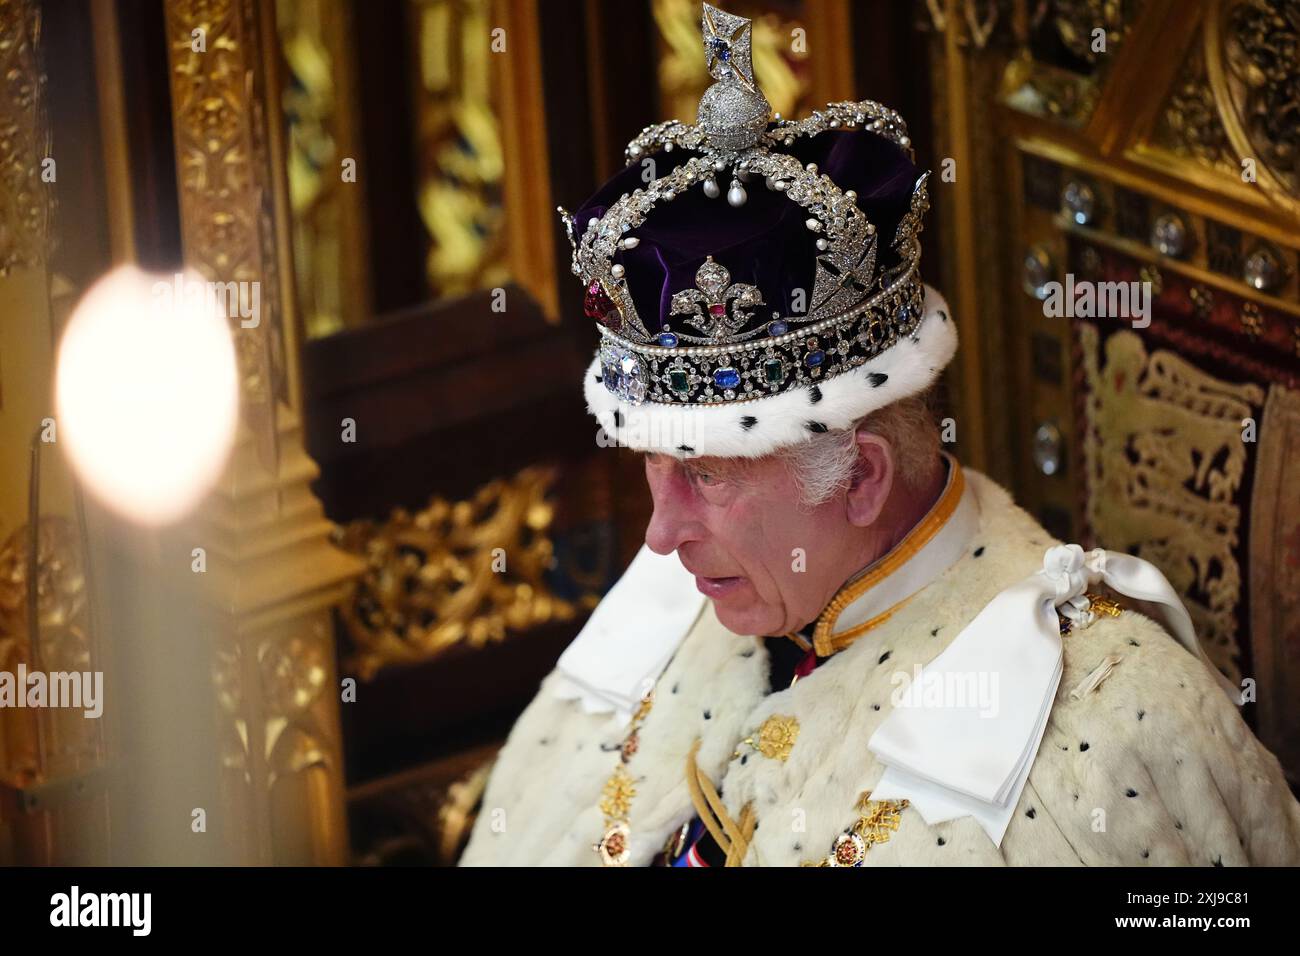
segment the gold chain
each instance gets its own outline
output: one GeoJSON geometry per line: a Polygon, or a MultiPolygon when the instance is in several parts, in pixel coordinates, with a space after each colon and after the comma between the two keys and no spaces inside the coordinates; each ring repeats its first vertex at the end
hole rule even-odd
{"type": "Polygon", "coordinates": [[[909,807],[909,800],[896,801],[890,800],[876,801],[870,799],[870,791],[866,791],[860,797],[856,807],[860,816],[849,828],[836,839],[828,855],[820,861],[805,861],[802,866],[854,867],[862,865],[870,848],[875,845],[888,842],[891,833],[899,829],[901,811],[909,807]]]}
{"type": "Polygon", "coordinates": [[[625,866],[630,857],[630,829],[628,821],[631,803],[636,795],[635,781],[625,767],[637,750],[639,745],[639,729],[652,709],[654,693],[652,688],[641,701],[633,716],[630,730],[620,749],[620,762],[605,783],[599,808],[604,816],[606,829],[600,841],[593,845],[593,850],[598,853],[606,866],[625,866]]]}

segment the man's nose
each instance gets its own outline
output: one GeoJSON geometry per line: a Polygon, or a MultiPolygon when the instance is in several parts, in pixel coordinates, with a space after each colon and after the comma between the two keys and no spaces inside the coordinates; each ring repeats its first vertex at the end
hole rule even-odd
{"type": "Polygon", "coordinates": [[[678,469],[672,469],[669,474],[657,475],[648,479],[653,505],[653,512],[645,533],[646,544],[654,552],[661,555],[669,555],[686,542],[698,537],[698,525],[692,516],[689,483],[678,469]]]}

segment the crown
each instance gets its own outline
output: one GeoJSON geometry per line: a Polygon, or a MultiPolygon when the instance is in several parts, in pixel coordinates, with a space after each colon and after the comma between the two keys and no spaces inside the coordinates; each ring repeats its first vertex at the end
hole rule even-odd
{"type": "Polygon", "coordinates": [[[599,323],[601,381],[621,402],[695,407],[752,401],[820,381],[859,366],[905,337],[915,337],[923,312],[924,287],[919,276],[920,230],[929,205],[925,173],[915,181],[906,213],[896,217],[886,264],[877,227],[862,210],[854,189],[843,190],[813,162],[805,163],[789,149],[829,131],[860,131],[887,140],[910,160],[914,159],[904,120],[895,112],[873,101],[832,103],[797,122],[774,115],[752,72],[752,21],[703,4],[702,26],[705,60],[713,82],[701,97],[695,126],[675,120],[646,127],[627,147],[624,158],[629,166],[676,149],[692,154],[668,173],[622,195],[579,231],[577,218],[559,208],[573,252],[572,271],[585,284],[584,312],[599,323]],[[757,181],[800,208],[814,261],[811,290],[799,311],[765,301],[756,284],[733,280],[720,251],[706,255],[691,284],[675,288],[654,322],[647,323],[638,313],[625,262],[641,242],[638,231],[665,206],[697,187],[711,201],[724,195],[718,179],[730,177],[725,204],[740,211],[757,181]]]}

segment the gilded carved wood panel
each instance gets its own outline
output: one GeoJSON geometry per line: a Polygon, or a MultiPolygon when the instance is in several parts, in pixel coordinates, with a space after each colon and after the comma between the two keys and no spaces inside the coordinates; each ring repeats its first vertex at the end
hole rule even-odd
{"type": "Polygon", "coordinates": [[[1297,531],[1290,501],[1300,500],[1300,478],[1280,462],[1294,442],[1294,393],[1300,385],[1300,216],[1297,155],[1300,4],[1292,0],[1237,0],[980,4],[935,0],[921,5],[937,35],[935,72],[962,77],[970,90],[997,77],[1000,107],[957,91],[946,103],[947,152],[962,156],[968,173],[935,199],[960,250],[964,234],[999,248],[993,260],[957,255],[949,282],[990,311],[978,317],[986,336],[1002,335],[1013,360],[1005,383],[989,386],[987,401],[1009,411],[988,421],[1003,422],[1017,463],[1013,482],[1018,498],[1059,536],[1140,554],[1157,564],[1180,591],[1213,660],[1229,675],[1257,686],[1259,707],[1246,713],[1294,775],[1300,776],[1300,712],[1292,702],[1299,669],[1288,624],[1297,531]],[[1053,281],[1082,283],[1132,282],[1150,292],[1150,316],[1056,315],[1043,304],[1053,281]],[[972,217],[987,193],[998,196],[1009,214],[972,217]]]}

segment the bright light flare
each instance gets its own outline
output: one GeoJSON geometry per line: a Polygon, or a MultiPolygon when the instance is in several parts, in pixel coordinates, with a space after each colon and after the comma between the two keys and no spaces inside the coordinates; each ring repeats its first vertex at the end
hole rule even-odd
{"type": "Polygon", "coordinates": [[[171,275],[151,275],[131,265],[112,270],[88,290],[72,315],[59,347],[56,376],[56,438],[88,492],[129,519],[148,525],[170,524],[191,510],[214,486],[233,445],[238,415],[238,374],[230,327],[201,276],[189,269],[182,275],[183,285],[171,275]],[[176,295],[182,287],[192,294],[176,295]]]}

